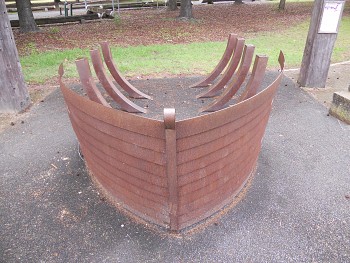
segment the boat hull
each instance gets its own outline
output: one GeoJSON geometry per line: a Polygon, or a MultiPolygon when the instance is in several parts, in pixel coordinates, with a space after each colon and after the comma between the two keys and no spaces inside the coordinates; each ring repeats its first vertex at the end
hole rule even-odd
{"type": "Polygon", "coordinates": [[[155,120],[107,107],[83,97],[70,89],[60,79],[60,84],[73,128],[76,134],[87,165],[93,178],[116,203],[136,216],[146,221],[177,232],[194,225],[217,213],[232,201],[254,172],[261,147],[262,140],[272,107],[272,103],[282,76],[281,73],[270,86],[255,95],[232,106],[204,115],[177,122],[174,109],[165,109],[164,121],[155,120]]]}

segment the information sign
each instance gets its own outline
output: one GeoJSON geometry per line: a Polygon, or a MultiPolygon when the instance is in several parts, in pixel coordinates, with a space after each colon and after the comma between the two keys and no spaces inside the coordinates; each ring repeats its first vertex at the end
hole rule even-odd
{"type": "Polygon", "coordinates": [[[328,33],[332,34],[338,32],[338,28],[342,13],[344,6],[344,1],[325,1],[324,4],[323,11],[321,19],[321,21],[318,33],[328,33]]]}

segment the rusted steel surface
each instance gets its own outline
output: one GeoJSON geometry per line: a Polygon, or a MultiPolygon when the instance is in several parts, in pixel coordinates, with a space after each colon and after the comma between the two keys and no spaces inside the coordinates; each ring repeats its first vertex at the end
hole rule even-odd
{"type": "Polygon", "coordinates": [[[115,86],[112,81],[107,75],[103,66],[103,63],[100,54],[99,50],[90,50],[90,54],[94,69],[99,80],[103,87],[107,92],[113,99],[121,108],[121,109],[129,112],[138,113],[146,113],[147,111],[141,107],[137,105],[124,96],[115,86]]]}
{"type": "MultiPolygon", "coordinates": [[[[107,107],[111,107],[110,106],[96,86],[91,74],[91,70],[90,69],[89,64],[86,58],[84,58],[76,60],[76,64],[78,72],[82,85],[88,96],[91,100],[101,104],[107,107]]],[[[63,67],[61,63],[60,67],[60,71],[61,69],[63,75],[63,67]]]]}
{"type": "Polygon", "coordinates": [[[252,45],[245,45],[242,58],[242,61],[236,75],[234,76],[232,81],[226,88],[222,94],[212,103],[201,109],[200,111],[203,112],[215,111],[220,109],[223,108],[226,103],[231,100],[231,99],[236,93],[239,89],[244,81],[248,73],[252,60],[255,47],[252,45]]]}
{"type": "MultiPolygon", "coordinates": [[[[180,231],[197,223],[216,213],[232,201],[254,172],[261,147],[262,140],[269,117],[274,97],[281,80],[284,61],[282,52],[279,58],[281,66],[281,72],[273,83],[255,95],[259,80],[263,79],[259,70],[266,70],[267,57],[257,57],[251,79],[238,103],[208,114],[176,122],[175,109],[164,109],[164,122],[143,117],[107,107],[100,103],[81,96],[67,88],[62,80],[63,68],[59,68],[59,80],[61,89],[68,108],[68,113],[74,130],[78,139],[88,167],[95,179],[114,201],[135,215],[145,220],[174,231],[180,231]]],[[[250,57],[247,46],[239,72],[245,72],[250,57]]]]}
{"type": "MultiPolygon", "coordinates": [[[[165,139],[164,124],[160,121],[150,119],[109,108],[81,96],[67,88],[60,76],[60,86],[66,102],[70,119],[74,130],[77,136],[88,167],[98,182],[117,202],[122,203],[123,207],[146,220],[165,227],[170,224],[168,199],[168,185],[166,173],[165,139]]],[[[62,69],[60,75],[64,74],[62,69]]]]}
{"type": "Polygon", "coordinates": [[[267,66],[268,58],[267,56],[256,55],[256,56],[252,72],[252,74],[248,82],[245,90],[240,96],[238,100],[238,102],[240,102],[251,97],[255,95],[258,89],[259,88],[264,77],[265,71],[267,66]]]}
{"type": "Polygon", "coordinates": [[[282,74],[281,72],[276,80],[267,88],[255,95],[234,105],[212,113],[191,119],[176,122],[177,142],[177,168],[179,188],[179,202],[178,219],[180,229],[190,226],[211,215],[232,201],[246,181],[254,171],[261,146],[261,143],[272,106],[273,99],[281,80],[282,74]]]}
{"type": "Polygon", "coordinates": [[[106,41],[100,43],[101,49],[103,54],[104,60],[111,74],[120,87],[126,91],[129,95],[130,97],[134,98],[138,98],[153,99],[150,96],[142,92],[129,83],[122,75],[119,71],[116,65],[113,60],[109,45],[110,44],[106,41]]]}
{"type": "Polygon", "coordinates": [[[230,61],[230,62],[222,76],[221,79],[208,90],[198,95],[197,98],[204,98],[216,96],[219,91],[223,89],[228,82],[229,82],[236,70],[238,66],[243,52],[245,39],[241,38],[237,38],[236,44],[234,50],[235,51],[230,61]]]}
{"type": "Polygon", "coordinates": [[[170,230],[175,231],[179,230],[178,219],[178,183],[177,172],[176,135],[176,130],[175,109],[169,109],[165,108],[164,111],[164,119],[166,142],[166,152],[167,174],[169,191],[170,223],[170,230]]]}
{"type": "Polygon", "coordinates": [[[237,34],[229,34],[229,36],[226,48],[223,55],[221,59],[217,65],[211,73],[204,79],[190,86],[191,88],[202,87],[208,86],[210,84],[218,77],[227,65],[231,57],[234,52],[234,48],[236,44],[237,38],[237,34]]]}

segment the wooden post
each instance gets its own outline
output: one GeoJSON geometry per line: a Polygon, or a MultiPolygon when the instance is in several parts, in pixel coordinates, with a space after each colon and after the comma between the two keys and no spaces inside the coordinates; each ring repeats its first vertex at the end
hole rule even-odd
{"type": "Polygon", "coordinates": [[[30,105],[30,100],[28,92],[22,73],[21,66],[19,60],[18,54],[6,9],[5,2],[0,0],[0,112],[5,113],[12,113],[21,111],[30,105]]]}
{"type": "Polygon", "coordinates": [[[344,0],[339,1],[319,0],[315,0],[311,20],[303,57],[298,82],[301,86],[308,87],[315,87],[324,88],[326,83],[335,41],[337,36],[338,27],[341,17],[345,2],[344,0]]]}
{"type": "Polygon", "coordinates": [[[176,125],[175,116],[175,109],[166,108],[164,111],[165,136],[166,142],[166,170],[168,181],[168,186],[169,196],[170,230],[175,232],[179,230],[178,217],[178,189],[177,166],[176,141],[176,132],[175,123],[176,125]]]}

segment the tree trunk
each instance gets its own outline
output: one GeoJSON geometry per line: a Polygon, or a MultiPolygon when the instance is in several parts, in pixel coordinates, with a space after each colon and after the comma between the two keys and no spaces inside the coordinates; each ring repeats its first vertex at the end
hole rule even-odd
{"type": "Polygon", "coordinates": [[[179,18],[182,19],[191,19],[193,18],[192,11],[192,5],[191,0],[181,0],[180,13],[179,18]]]}
{"type": "Polygon", "coordinates": [[[4,1],[0,1],[0,112],[18,112],[24,110],[30,104],[30,100],[28,92],[22,73],[17,50],[7,13],[6,7],[4,1]]]}
{"type": "Polygon", "coordinates": [[[54,4],[56,9],[58,9],[59,8],[60,0],[54,0],[54,4]]]}
{"type": "Polygon", "coordinates": [[[40,30],[37,26],[32,12],[30,0],[16,0],[16,5],[18,13],[20,27],[20,31],[23,32],[35,32],[40,30]]]}
{"type": "Polygon", "coordinates": [[[279,10],[285,10],[285,4],[286,0],[280,0],[279,6],[279,10]]]}
{"type": "Polygon", "coordinates": [[[178,9],[177,6],[177,0],[169,0],[168,2],[168,6],[167,10],[170,11],[174,11],[178,9]]]}

